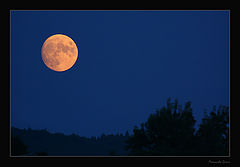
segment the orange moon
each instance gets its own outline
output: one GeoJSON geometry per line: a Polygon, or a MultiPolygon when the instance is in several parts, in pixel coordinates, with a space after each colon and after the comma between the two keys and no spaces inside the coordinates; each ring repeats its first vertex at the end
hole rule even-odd
{"type": "Polygon", "coordinates": [[[55,71],[62,72],[60,71],[65,71],[71,68],[75,63],[78,57],[78,49],[74,41],[69,37],[65,35],[60,34],[56,34],[51,36],[44,42],[41,52],[43,62],[44,62],[47,67],[55,71]]]}

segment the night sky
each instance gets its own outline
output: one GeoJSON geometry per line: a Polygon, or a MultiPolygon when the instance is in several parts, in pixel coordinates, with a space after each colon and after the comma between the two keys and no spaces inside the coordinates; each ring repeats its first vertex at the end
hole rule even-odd
{"type": "Polygon", "coordinates": [[[11,54],[10,58],[11,100],[11,125],[19,128],[46,129],[52,132],[61,132],[67,134],[73,133],[88,137],[93,136],[99,136],[103,133],[108,134],[125,133],[127,129],[131,133],[134,126],[146,121],[149,115],[162,107],[168,98],[177,98],[182,105],[187,101],[192,101],[193,113],[199,125],[204,109],[210,110],[213,105],[229,105],[229,11],[10,11],[10,32],[11,54]],[[74,66],[65,72],[57,72],[50,69],[43,63],[41,56],[41,49],[44,41],[53,34],[65,34],[74,40],[78,48],[78,58],[74,66]]]}

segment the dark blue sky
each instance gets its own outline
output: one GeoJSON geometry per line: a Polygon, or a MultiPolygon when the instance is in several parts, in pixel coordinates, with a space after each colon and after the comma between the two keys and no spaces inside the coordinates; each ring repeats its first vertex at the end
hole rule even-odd
{"type": "Polygon", "coordinates": [[[21,128],[41,129],[46,128],[52,132],[62,132],[68,134],[74,133],[84,136],[98,136],[104,133],[125,133],[126,129],[131,132],[134,126],[146,121],[150,113],[154,112],[165,104],[168,97],[177,98],[182,105],[188,100],[192,101],[193,112],[196,119],[200,120],[203,114],[203,108],[209,109],[214,105],[229,105],[229,11],[11,11],[11,125],[21,128]],[[41,58],[41,48],[44,42],[49,36],[60,33],[66,35],[73,39],[78,47],[78,60],[72,68],[64,72],[55,72],[46,67],[41,58]]]}

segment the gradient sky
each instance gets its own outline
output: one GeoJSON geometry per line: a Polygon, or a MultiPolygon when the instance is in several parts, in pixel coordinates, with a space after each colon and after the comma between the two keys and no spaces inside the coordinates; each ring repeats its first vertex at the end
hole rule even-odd
{"type": "Polygon", "coordinates": [[[11,65],[11,125],[19,128],[46,129],[52,132],[61,132],[67,134],[75,133],[87,137],[113,133],[124,133],[127,129],[131,133],[134,126],[146,121],[150,113],[154,112],[165,104],[168,97],[177,98],[182,105],[188,100],[192,101],[193,113],[198,122],[203,115],[204,108],[210,110],[213,105],[229,105],[229,11],[11,11],[10,16],[11,22],[11,65]],[[41,48],[45,40],[50,36],[55,34],[64,34],[73,39],[78,47],[79,54],[76,64],[70,69],[64,72],[56,72],[46,67],[41,58],[41,48]]]}

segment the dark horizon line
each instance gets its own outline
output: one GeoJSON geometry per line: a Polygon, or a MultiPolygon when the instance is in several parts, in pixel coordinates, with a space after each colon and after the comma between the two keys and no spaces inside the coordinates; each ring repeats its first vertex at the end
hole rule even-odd
{"type": "MultiPolygon", "coordinates": [[[[123,135],[121,136],[127,136],[125,135],[127,131],[128,132],[130,136],[129,130],[126,130],[124,135],[124,133],[115,133],[117,134],[112,133],[108,134],[102,133],[102,134],[98,136],[89,136],[91,137],[82,136],[79,134],[74,133],[68,134],[67,134],[63,132],[52,132],[50,131],[46,128],[40,129],[24,128],[20,128],[15,126],[11,126],[10,129],[10,133],[12,129],[13,128],[21,130],[25,130],[40,131],[46,131],[51,134],[61,134],[65,136],[69,136],[74,135],[85,138],[91,139],[93,137],[100,138],[103,136],[101,135],[107,136],[119,136],[123,135]]],[[[11,137],[11,132],[10,135],[11,137]]]]}

